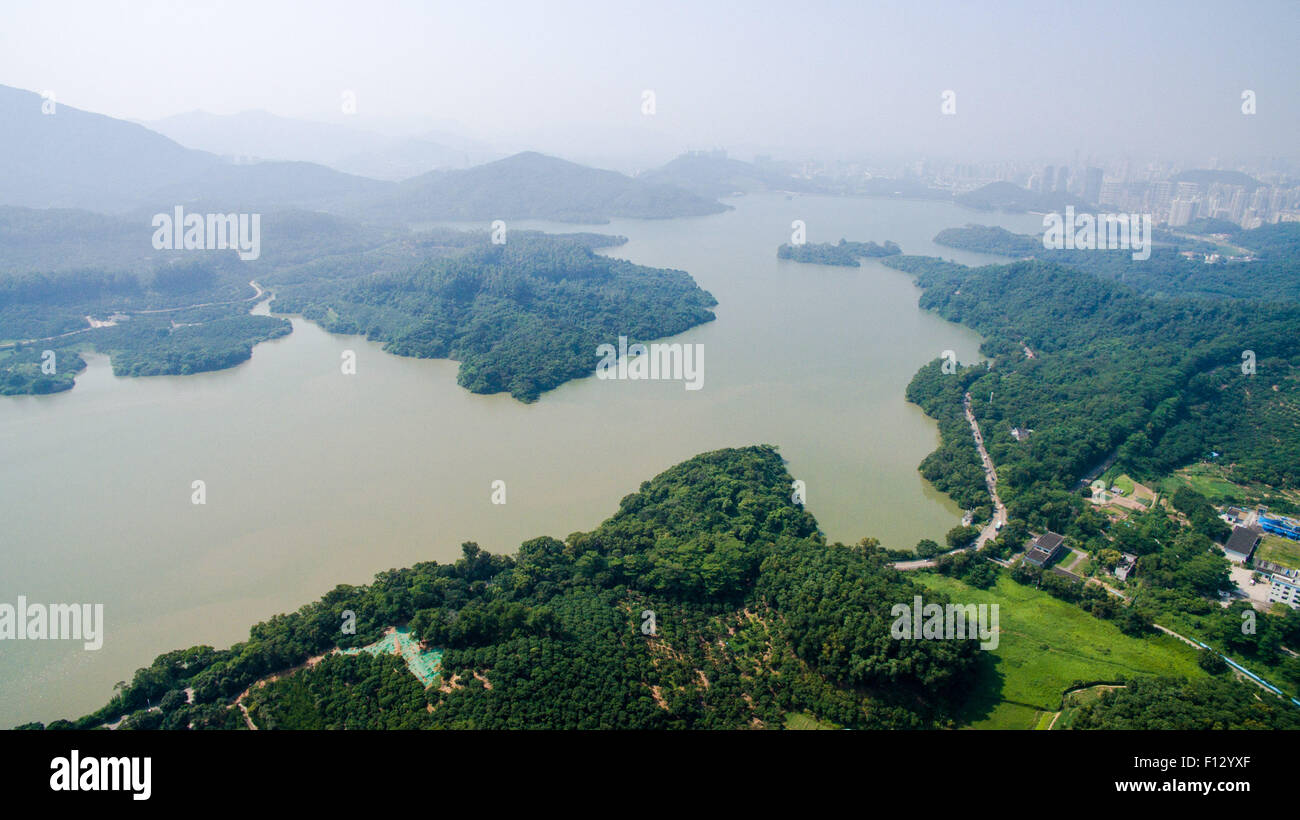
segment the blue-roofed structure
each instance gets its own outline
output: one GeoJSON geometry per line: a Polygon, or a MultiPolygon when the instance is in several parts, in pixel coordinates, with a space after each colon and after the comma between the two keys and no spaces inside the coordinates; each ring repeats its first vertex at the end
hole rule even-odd
{"type": "Polygon", "coordinates": [[[1300,540],[1300,523],[1287,519],[1260,516],[1258,520],[1261,528],[1266,532],[1296,540],[1300,540]]]}

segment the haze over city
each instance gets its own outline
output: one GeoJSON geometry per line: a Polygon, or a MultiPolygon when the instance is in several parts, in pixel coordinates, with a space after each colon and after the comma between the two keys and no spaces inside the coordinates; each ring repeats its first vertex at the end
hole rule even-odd
{"type": "Polygon", "coordinates": [[[0,35],[0,74],[10,86],[54,92],[62,103],[121,118],[151,120],[197,110],[223,115],[259,109],[284,117],[337,122],[392,135],[441,130],[488,142],[503,153],[530,148],[632,170],[663,162],[687,149],[726,148],[734,155],[770,154],[782,159],[938,158],[963,160],[1128,158],[1182,161],[1296,159],[1300,101],[1288,86],[1294,75],[1294,38],[1300,5],[1289,2],[1248,3],[1227,12],[1209,4],[1101,2],[1073,12],[1058,4],[1013,1],[991,14],[982,4],[812,3],[703,4],[690,2],[616,3],[528,3],[320,2],[308,14],[288,3],[209,2],[35,3],[7,7],[0,35]],[[940,116],[941,93],[955,91],[956,116],[940,116]],[[1241,95],[1247,88],[1256,94],[1257,114],[1243,117],[1241,95]],[[355,92],[355,116],[341,113],[340,94],[355,92]],[[642,93],[655,92],[655,115],[642,114],[642,93]]]}

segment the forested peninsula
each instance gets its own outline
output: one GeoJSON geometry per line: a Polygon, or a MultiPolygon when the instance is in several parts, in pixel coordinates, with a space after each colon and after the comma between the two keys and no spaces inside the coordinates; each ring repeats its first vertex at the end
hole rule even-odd
{"type": "Polygon", "coordinates": [[[284,315],[300,314],[332,332],[364,335],[395,355],[459,360],[458,384],[475,393],[507,392],[525,403],[537,400],[543,392],[596,372],[598,346],[626,336],[631,344],[674,335],[714,319],[715,299],[683,271],[645,267],[594,252],[626,242],[624,237],[585,233],[555,235],[511,230],[496,243],[486,231],[378,229],[320,213],[288,212],[265,215],[265,252],[257,261],[242,262],[232,250],[140,254],[128,237],[140,227],[125,219],[71,211],[0,208],[0,238],[14,238],[0,253],[0,395],[51,393],[71,389],[89,351],[110,355],[115,376],[185,375],[232,367],[248,360],[255,344],[291,333],[291,322],[278,316],[248,315],[253,306],[273,292],[272,311],[284,315]],[[54,250],[65,233],[69,251],[54,250]]]}

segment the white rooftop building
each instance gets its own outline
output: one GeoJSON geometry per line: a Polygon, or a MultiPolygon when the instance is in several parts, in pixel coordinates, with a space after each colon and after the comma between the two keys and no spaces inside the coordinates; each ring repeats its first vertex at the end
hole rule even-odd
{"type": "Polygon", "coordinates": [[[1284,603],[1294,608],[1300,608],[1300,572],[1292,570],[1285,574],[1276,572],[1271,574],[1268,601],[1284,603]]]}

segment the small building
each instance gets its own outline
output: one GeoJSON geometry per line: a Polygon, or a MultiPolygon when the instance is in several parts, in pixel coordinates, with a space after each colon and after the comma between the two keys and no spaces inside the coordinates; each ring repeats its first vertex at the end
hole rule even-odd
{"type": "Polygon", "coordinates": [[[1018,427],[1011,428],[1011,436],[1018,442],[1026,440],[1033,431],[1029,429],[1018,427]]]}
{"type": "Polygon", "coordinates": [[[1268,598],[1269,602],[1278,602],[1286,604],[1293,608],[1300,609],[1300,571],[1291,570],[1270,574],[1270,586],[1268,598]]]}
{"type": "Polygon", "coordinates": [[[1300,540],[1300,523],[1290,519],[1276,517],[1260,516],[1258,520],[1261,528],[1267,532],[1295,540],[1300,540]]]}
{"type": "Polygon", "coordinates": [[[1122,558],[1120,562],[1113,571],[1116,578],[1121,581],[1125,581],[1132,574],[1137,560],[1137,556],[1129,553],[1122,553],[1122,558]]]}
{"type": "Polygon", "coordinates": [[[1247,527],[1235,526],[1230,537],[1225,544],[1224,548],[1227,558],[1234,563],[1247,563],[1261,539],[1261,534],[1257,531],[1247,527]]]}
{"type": "Polygon", "coordinates": [[[1064,542],[1064,536],[1050,531],[1032,539],[1027,545],[1025,556],[1025,561],[1039,567],[1043,567],[1059,556],[1065,551],[1064,542]]]}

